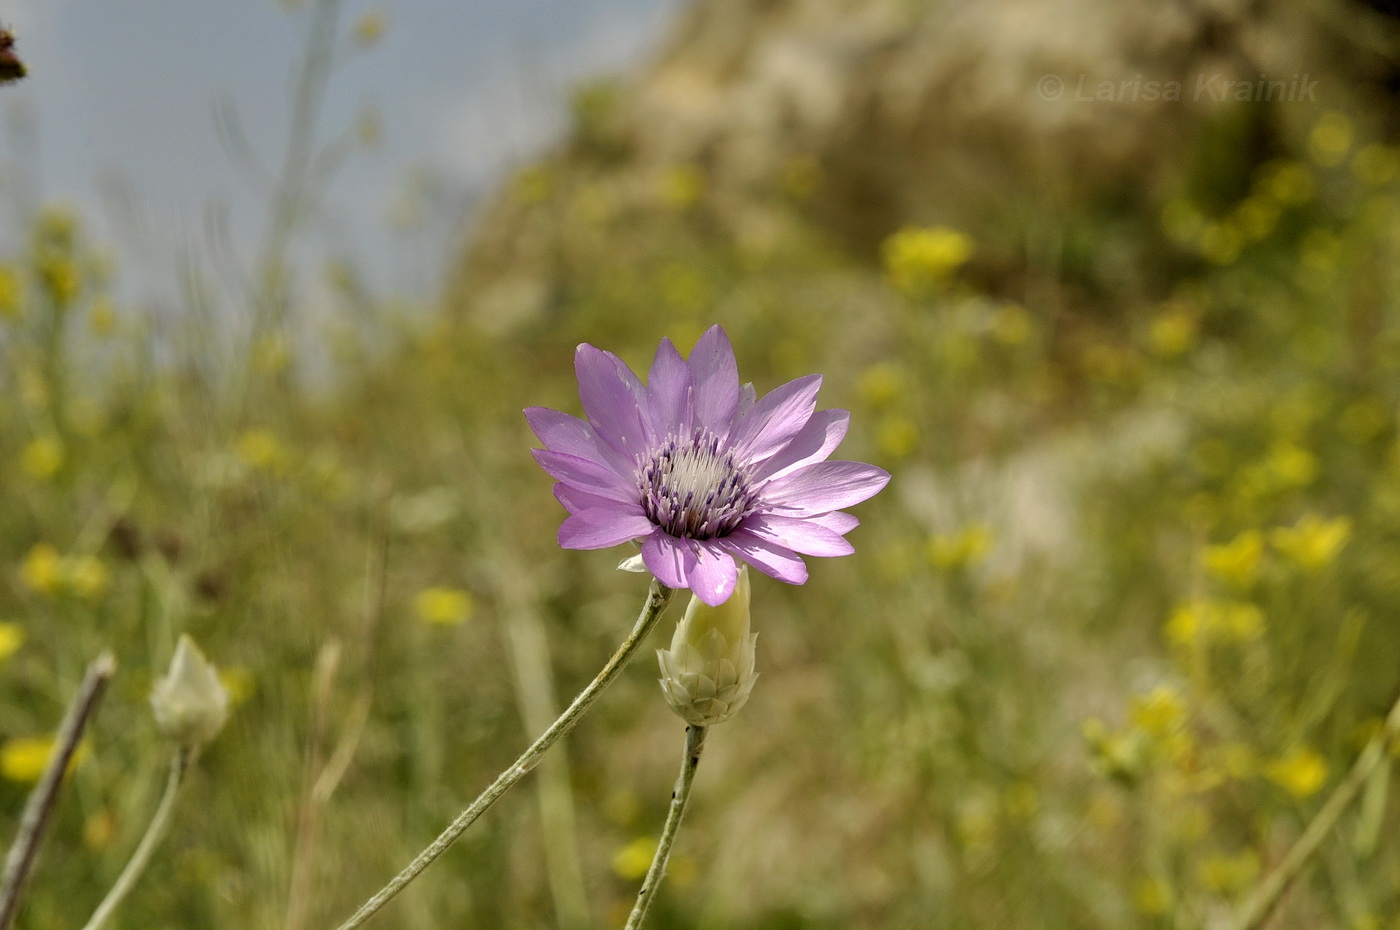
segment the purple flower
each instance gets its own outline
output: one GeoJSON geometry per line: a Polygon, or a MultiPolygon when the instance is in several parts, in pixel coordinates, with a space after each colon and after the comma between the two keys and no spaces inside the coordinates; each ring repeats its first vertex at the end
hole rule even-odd
{"type": "Polygon", "coordinates": [[[734,352],[724,331],[715,325],[701,337],[687,361],[667,338],[661,341],[645,385],[615,354],[584,344],[577,348],[575,366],[586,420],[540,406],[525,410],[529,424],[546,448],[532,451],[537,461],[557,482],[553,493],[570,513],[557,534],[563,548],[599,549],[642,538],[642,558],[648,570],[670,588],[689,588],[704,602],[715,607],[729,598],[737,579],[736,556],[784,583],[803,584],[809,575],[801,556],[842,556],[854,550],[843,536],[860,522],[839,510],[870,498],[888,484],[889,473],[868,464],[826,460],[848,431],[847,410],[814,410],[821,375],[795,379],[757,400],[751,385],[740,386],[734,352]]]}

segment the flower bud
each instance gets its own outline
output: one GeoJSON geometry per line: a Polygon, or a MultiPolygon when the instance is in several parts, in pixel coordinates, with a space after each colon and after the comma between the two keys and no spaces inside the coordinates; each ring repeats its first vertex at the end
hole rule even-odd
{"type": "Polygon", "coordinates": [[[757,675],[754,670],[756,634],[750,634],[750,588],[747,566],[743,566],[731,597],[718,607],[710,607],[693,595],[684,616],[678,623],[669,650],[658,650],[663,694],[675,712],[693,726],[709,726],[727,719],[739,710],[747,700],[757,675]]]}
{"type": "Polygon", "coordinates": [[[150,699],[158,728],[168,737],[187,748],[198,749],[213,739],[224,726],[228,712],[229,696],[212,664],[208,662],[189,636],[181,634],[167,674],[156,682],[150,699]]]}

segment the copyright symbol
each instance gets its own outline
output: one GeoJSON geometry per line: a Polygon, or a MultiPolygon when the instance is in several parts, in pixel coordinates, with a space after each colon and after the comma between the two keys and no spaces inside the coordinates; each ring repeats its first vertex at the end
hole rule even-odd
{"type": "Polygon", "coordinates": [[[1037,94],[1044,100],[1050,101],[1059,99],[1063,95],[1064,82],[1058,75],[1048,74],[1041,77],[1036,84],[1037,94]]]}

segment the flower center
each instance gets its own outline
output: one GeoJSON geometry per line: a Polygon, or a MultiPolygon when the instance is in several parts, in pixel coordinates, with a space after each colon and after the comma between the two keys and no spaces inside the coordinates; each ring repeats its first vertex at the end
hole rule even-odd
{"type": "Polygon", "coordinates": [[[750,513],[758,497],[757,490],[750,487],[751,471],[735,463],[732,452],[722,447],[719,439],[707,430],[697,428],[690,438],[670,437],[645,460],[638,473],[638,486],[645,515],[672,536],[699,539],[707,539],[727,535],[750,513]]]}

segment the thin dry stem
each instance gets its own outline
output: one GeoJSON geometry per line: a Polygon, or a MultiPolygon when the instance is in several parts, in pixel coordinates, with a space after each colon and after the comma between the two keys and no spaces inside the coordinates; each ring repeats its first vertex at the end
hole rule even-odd
{"type": "Polygon", "coordinates": [[[9,851],[0,883],[0,930],[8,930],[14,919],[24,887],[35,860],[68,768],[85,730],[97,710],[106,687],[117,667],[111,652],[104,652],[90,664],[62,722],[46,769],[26,802],[16,837],[9,851]]]}
{"type": "Polygon", "coordinates": [[[507,791],[537,765],[551,747],[572,729],[601,694],[628,664],[659,620],[674,592],[657,581],[653,580],[639,617],[631,632],[598,675],[548,729],[427,847],[389,883],[361,906],[338,930],[350,930],[361,925],[390,901],[457,840],[463,832],[507,791]]]}
{"type": "Polygon", "coordinates": [[[667,819],[654,857],[640,889],[633,909],[625,926],[625,930],[640,930],[647,912],[665,874],[673,844],[687,805],[707,733],[706,726],[687,726],[684,755],[673,793],[667,819]]]}

